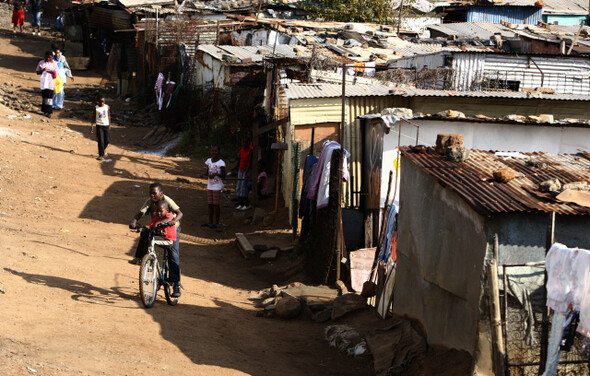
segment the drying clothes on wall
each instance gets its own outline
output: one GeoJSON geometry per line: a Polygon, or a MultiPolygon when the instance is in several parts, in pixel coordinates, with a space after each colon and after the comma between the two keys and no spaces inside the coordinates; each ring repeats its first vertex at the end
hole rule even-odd
{"type": "Polygon", "coordinates": [[[154,89],[156,94],[156,98],[157,104],[159,109],[161,109],[163,100],[163,91],[162,93],[164,79],[164,75],[161,73],[159,73],[155,84],[154,89]]]}
{"type": "Polygon", "coordinates": [[[590,285],[590,251],[576,248],[571,248],[559,243],[555,243],[546,255],[547,289],[547,305],[554,310],[545,372],[543,376],[554,376],[559,362],[560,350],[570,351],[574,336],[576,330],[587,337],[590,335],[590,285]]]}
{"type": "MultiPolygon", "coordinates": [[[[386,261],[389,257],[392,251],[393,251],[394,235],[396,227],[396,218],[398,211],[397,205],[394,204],[389,207],[387,214],[385,226],[386,228],[382,248],[380,252],[379,259],[381,261],[386,261]]],[[[396,253],[395,255],[391,255],[394,262],[396,261],[396,253]]]]}
{"type": "Polygon", "coordinates": [[[578,332],[586,336],[590,336],[590,251],[583,249],[571,248],[559,243],[555,243],[551,248],[546,257],[547,285],[547,305],[556,311],[562,312],[566,312],[571,304],[573,310],[580,312],[580,322],[578,326],[578,332]]]}
{"type": "MultiPolygon", "coordinates": [[[[340,143],[333,141],[328,141],[324,143],[320,157],[312,176],[312,179],[307,196],[308,199],[317,201],[317,208],[320,209],[327,207],[329,200],[329,191],[330,169],[332,153],[335,149],[340,149],[340,143]]],[[[348,165],[347,160],[350,156],[350,153],[344,149],[343,174],[342,178],[344,181],[348,181],[348,165]]]]}
{"type": "Polygon", "coordinates": [[[299,209],[299,218],[302,218],[301,229],[301,236],[305,237],[309,230],[310,220],[313,206],[311,200],[307,198],[308,191],[311,185],[312,177],[313,172],[318,161],[318,158],[313,155],[307,155],[306,158],[303,171],[302,188],[299,209]]]}

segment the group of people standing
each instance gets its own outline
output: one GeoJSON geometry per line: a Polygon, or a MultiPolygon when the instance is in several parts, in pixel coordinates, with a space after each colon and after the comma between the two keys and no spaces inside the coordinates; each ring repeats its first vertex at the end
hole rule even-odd
{"type": "Polygon", "coordinates": [[[25,14],[25,10],[28,4],[30,10],[32,31],[33,35],[41,35],[40,27],[41,25],[42,0],[12,0],[13,10],[12,19],[13,29],[13,33],[17,33],[17,26],[22,34],[24,30],[25,14]]]}
{"type": "Polygon", "coordinates": [[[61,53],[61,49],[57,45],[52,45],[52,50],[44,53],[44,59],[39,62],[36,69],[36,73],[40,76],[40,84],[42,99],[41,111],[48,117],[51,117],[54,109],[62,109],[64,104],[65,92],[64,87],[68,78],[73,80],[71,70],[64,55],[61,53]]]}

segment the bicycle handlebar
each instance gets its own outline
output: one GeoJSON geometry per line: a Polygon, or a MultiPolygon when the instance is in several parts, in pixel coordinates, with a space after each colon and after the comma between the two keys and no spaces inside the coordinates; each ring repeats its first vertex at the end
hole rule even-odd
{"type": "Polygon", "coordinates": [[[139,232],[143,229],[154,230],[159,228],[172,226],[173,225],[169,223],[171,222],[166,222],[164,223],[158,223],[155,227],[151,228],[151,227],[143,225],[144,224],[136,224],[135,228],[130,229],[132,230],[136,230],[134,231],[139,232]]]}

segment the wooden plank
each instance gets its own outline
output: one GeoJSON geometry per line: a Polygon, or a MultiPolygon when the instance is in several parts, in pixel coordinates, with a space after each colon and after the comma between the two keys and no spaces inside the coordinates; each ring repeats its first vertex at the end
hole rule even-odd
{"type": "Polygon", "coordinates": [[[255,254],[255,251],[253,247],[246,237],[243,233],[237,233],[235,234],[236,238],[236,243],[238,247],[238,248],[242,254],[246,259],[255,254]]]}
{"type": "Polygon", "coordinates": [[[289,117],[288,117],[281,119],[261,127],[256,131],[255,130],[254,136],[257,136],[263,134],[289,122],[289,117]]]}

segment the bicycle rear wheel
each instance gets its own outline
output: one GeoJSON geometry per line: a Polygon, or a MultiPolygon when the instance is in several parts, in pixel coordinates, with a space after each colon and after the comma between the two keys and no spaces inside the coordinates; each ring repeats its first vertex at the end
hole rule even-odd
{"type": "Polygon", "coordinates": [[[168,282],[169,274],[169,268],[167,263],[166,268],[164,287],[164,291],[166,300],[169,305],[173,306],[177,305],[178,301],[178,297],[173,297],[171,296],[173,285],[172,283],[168,282]]]}
{"type": "Polygon", "coordinates": [[[142,302],[146,308],[150,308],[154,305],[156,298],[158,287],[157,259],[154,255],[147,253],[142,259],[139,274],[139,285],[140,295],[142,302]]]}

